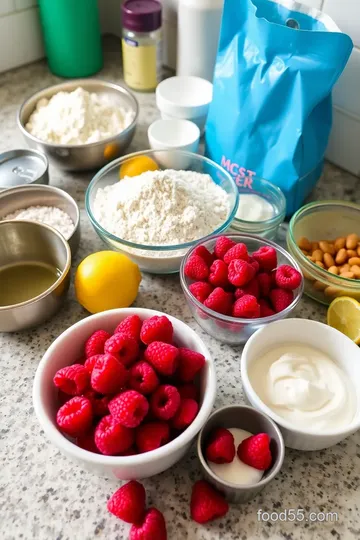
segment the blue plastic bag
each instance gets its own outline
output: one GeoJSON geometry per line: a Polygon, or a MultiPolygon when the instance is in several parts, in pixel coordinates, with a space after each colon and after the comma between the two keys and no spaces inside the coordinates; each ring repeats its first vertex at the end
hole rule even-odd
{"type": "Polygon", "coordinates": [[[332,114],[331,90],[341,74],[352,51],[352,42],[349,36],[342,34],[333,21],[324,13],[291,0],[225,0],[217,60],[214,79],[214,92],[206,127],[206,155],[229,171],[241,189],[251,189],[251,178],[256,175],[271,181],[282,189],[287,199],[287,215],[292,214],[302,203],[321,176],[325,152],[331,128],[332,114]]]}

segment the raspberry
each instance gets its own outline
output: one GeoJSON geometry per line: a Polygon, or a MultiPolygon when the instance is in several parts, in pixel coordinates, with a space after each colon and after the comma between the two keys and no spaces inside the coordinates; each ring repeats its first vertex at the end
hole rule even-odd
{"type": "Polygon", "coordinates": [[[148,412],[149,408],[149,404],[146,398],[138,392],[134,390],[129,390],[120,394],[111,400],[109,404],[109,410],[114,419],[122,425],[128,428],[135,428],[141,423],[148,412]]]}
{"type": "Polygon", "coordinates": [[[91,385],[94,390],[102,394],[113,394],[119,391],[125,384],[127,380],[127,371],[123,364],[110,354],[103,354],[96,361],[91,376],[91,385]]]}
{"type": "Polygon", "coordinates": [[[168,376],[172,375],[175,371],[177,367],[178,363],[178,350],[175,346],[165,343],[158,341],[154,341],[149,345],[145,351],[144,356],[145,360],[149,362],[155,369],[159,373],[163,375],[168,376]]]}
{"type": "Polygon", "coordinates": [[[223,258],[225,263],[228,264],[233,260],[236,259],[240,259],[246,261],[248,261],[249,257],[247,248],[245,244],[243,243],[238,243],[227,251],[223,258]]]}
{"type": "Polygon", "coordinates": [[[180,381],[185,382],[189,382],[193,380],[195,376],[203,367],[205,363],[205,358],[202,354],[192,350],[185,348],[179,348],[179,364],[177,372],[180,381]]]}
{"type": "Polygon", "coordinates": [[[210,441],[205,451],[207,460],[218,464],[231,463],[235,456],[236,451],[235,447],[234,438],[230,431],[224,428],[218,428],[211,434],[210,441]]]}
{"type": "Polygon", "coordinates": [[[56,421],[61,431],[73,437],[80,436],[88,431],[92,422],[92,410],[90,401],[84,397],[76,396],[65,403],[58,411],[56,417],[56,421]]]}
{"type": "Polygon", "coordinates": [[[171,423],[174,428],[178,430],[182,430],[187,428],[194,420],[197,415],[199,408],[198,404],[194,399],[186,398],[181,400],[178,410],[173,418],[171,423]]]}
{"type": "Polygon", "coordinates": [[[244,296],[245,295],[250,295],[256,297],[254,298],[259,298],[260,294],[260,291],[259,284],[256,277],[255,276],[248,284],[241,288],[237,288],[235,291],[235,298],[238,299],[244,296]]]}
{"type": "Polygon", "coordinates": [[[210,268],[209,282],[216,287],[220,287],[225,288],[229,285],[228,276],[228,268],[224,261],[220,259],[216,259],[212,264],[210,268]]]}
{"type": "Polygon", "coordinates": [[[201,257],[205,262],[208,267],[210,267],[213,262],[215,257],[214,256],[204,245],[200,245],[195,248],[192,255],[197,255],[201,257]]]}
{"type": "Polygon", "coordinates": [[[65,367],[57,371],[54,377],[53,381],[56,387],[60,389],[64,393],[75,396],[76,395],[80,395],[89,385],[90,380],[90,376],[88,371],[83,365],[79,364],[73,364],[73,365],[65,367]]]}
{"type": "Polygon", "coordinates": [[[155,341],[161,341],[165,343],[172,343],[173,335],[173,327],[171,321],[165,316],[153,316],[143,322],[140,336],[143,343],[147,345],[155,341]]]}
{"type": "Polygon", "coordinates": [[[161,420],[168,420],[174,416],[178,410],[180,405],[181,398],[179,393],[175,386],[168,385],[161,385],[153,394],[150,399],[150,403],[152,414],[157,418],[161,420]]]}
{"type": "Polygon", "coordinates": [[[198,389],[195,384],[191,383],[187,383],[179,386],[177,388],[181,398],[182,399],[188,398],[193,400],[198,401],[199,394],[198,389]]]}
{"type": "Polygon", "coordinates": [[[91,335],[88,339],[85,344],[85,354],[86,358],[92,357],[92,356],[104,353],[104,346],[106,341],[110,338],[111,334],[103,330],[98,330],[91,335]]]}
{"type": "Polygon", "coordinates": [[[106,341],[105,346],[105,353],[108,353],[114,356],[125,366],[131,365],[137,358],[139,354],[139,346],[137,342],[134,338],[128,336],[120,333],[116,333],[106,341]]]}
{"type": "Polygon", "coordinates": [[[280,312],[287,308],[293,301],[293,295],[292,291],[281,289],[276,288],[271,290],[269,295],[271,303],[276,313],[280,312]]]}
{"type": "Polygon", "coordinates": [[[145,516],[142,522],[138,524],[133,524],[130,530],[129,540],[167,540],[167,536],[166,525],[165,520],[161,512],[155,508],[149,508],[146,512],[145,516]]]}
{"type": "Polygon", "coordinates": [[[277,265],[277,256],[276,251],[273,247],[269,246],[263,246],[255,252],[253,252],[252,256],[259,264],[261,269],[269,271],[274,269],[277,265]]]}
{"type": "Polygon", "coordinates": [[[270,466],[272,461],[272,457],[270,449],[270,438],[268,434],[264,433],[260,433],[249,437],[243,440],[238,446],[237,453],[239,459],[248,465],[260,470],[267,470],[270,466]]]}
{"type": "Polygon", "coordinates": [[[207,279],[209,274],[209,268],[203,258],[198,255],[193,255],[186,261],[184,268],[184,274],[189,278],[198,281],[207,279]]]}
{"type": "Polygon", "coordinates": [[[124,456],[128,456],[137,455],[138,453],[134,447],[132,446],[127,450],[118,455],[124,456]]]}
{"type": "Polygon", "coordinates": [[[221,517],[227,514],[229,507],[223,496],[204,480],[200,480],[195,483],[192,490],[191,503],[190,503],[192,519],[198,523],[203,524],[221,517]]]}
{"type": "Polygon", "coordinates": [[[93,453],[97,453],[98,455],[99,451],[96,446],[94,438],[94,430],[91,431],[76,438],[76,445],[83,449],[93,453]]]}
{"type": "Polygon", "coordinates": [[[94,366],[98,358],[100,358],[104,355],[100,354],[97,354],[86,359],[84,366],[86,368],[90,375],[91,376],[94,366]]]}
{"type": "Polygon", "coordinates": [[[259,300],[260,310],[260,317],[267,317],[271,316],[275,314],[275,312],[270,306],[267,300],[263,299],[261,299],[259,300]]]}
{"type": "Polygon", "coordinates": [[[136,481],[132,480],[118,489],[111,497],[108,501],[107,506],[108,511],[120,519],[128,523],[137,523],[141,521],[145,513],[146,494],[143,485],[136,481]]]}
{"type": "Polygon", "coordinates": [[[232,315],[239,318],[256,318],[260,317],[260,307],[255,297],[251,295],[245,295],[234,302],[233,308],[232,315]]]}
{"type": "Polygon", "coordinates": [[[151,394],[159,385],[159,380],[157,375],[152,366],[148,363],[144,361],[139,361],[130,368],[130,375],[129,384],[130,388],[139,392],[144,395],[151,394]]]}
{"type": "Polygon", "coordinates": [[[254,278],[255,274],[255,270],[252,265],[245,261],[238,259],[233,259],[230,263],[228,267],[228,279],[231,284],[237,287],[241,287],[246,284],[254,278]]]}
{"type": "Polygon", "coordinates": [[[170,430],[168,424],[164,422],[149,422],[151,423],[143,424],[137,428],[136,433],[136,445],[140,453],[148,452],[156,449],[164,445],[169,441],[170,435],[170,430]]]}
{"type": "Polygon", "coordinates": [[[300,286],[302,279],[301,273],[290,265],[282,265],[276,269],[275,274],[275,282],[277,287],[290,290],[294,290],[300,286]]]}
{"type": "Polygon", "coordinates": [[[99,394],[92,390],[88,390],[84,395],[84,397],[88,398],[91,404],[94,417],[102,417],[109,414],[109,410],[108,406],[110,399],[108,396],[103,396],[99,394]]]}
{"type": "Polygon", "coordinates": [[[260,290],[260,293],[262,297],[268,297],[269,294],[271,289],[272,283],[271,277],[268,273],[264,272],[260,272],[259,274],[258,272],[257,278],[260,290]]]}
{"type": "Polygon", "coordinates": [[[213,290],[213,289],[212,285],[206,282],[200,282],[202,281],[198,282],[195,282],[189,285],[189,289],[190,291],[197,300],[202,303],[206,300],[213,290]]]}
{"type": "Polygon", "coordinates": [[[259,272],[260,266],[258,262],[251,256],[249,256],[248,260],[249,264],[251,264],[255,270],[256,275],[259,272]]]}
{"type": "Polygon", "coordinates": [[[102,418],[95,429],[95,443],[100,452],[105,455],[117,455],[122,453],[129,449],[134,442],[135,435],[135,431],[119,424],[111,415],[109,415],[102,418]]]}
{"type": "Polygon", "coordinates": [[[220,236],[216,241],[214,251],[215,256],[219,259],[224,259],[224,257],[228,250],[237,244],[234,241],[229,238],[225,236],[220,236]]]}
{"type": "Polygon", "coordinates": [[[218,287],[214,289],[214,290],[205,301],[204,304],[207,307],[212,310],[222,314],[230,314],[232,306],[233,300],[233,296],[231,293],[225,292],[222,288],[218,287]]]}
{"type": "Polygon", "coordinates": [[[131,315],[122,320],[115,330],[114,334],[120,333],[134,339],[138,342],[140,339],[140,333],[142,325],[142,321],[138,315],[131,315]]]}

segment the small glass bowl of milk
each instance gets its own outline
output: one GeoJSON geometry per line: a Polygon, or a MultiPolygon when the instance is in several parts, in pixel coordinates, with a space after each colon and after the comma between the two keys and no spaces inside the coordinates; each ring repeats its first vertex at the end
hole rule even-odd
{"type": "Polygon", "coordinates": [[[270,239],[275,239],[278,228],[285,219],[286,211],[286,200],[284,195],[280,188],[268,181],[257,177],[247,178],[248,181],[242,187],[238,185],[239,197],[239,206],[235,217],[232,223],[231,228],[237,231],[255,234],[270,239]]]}

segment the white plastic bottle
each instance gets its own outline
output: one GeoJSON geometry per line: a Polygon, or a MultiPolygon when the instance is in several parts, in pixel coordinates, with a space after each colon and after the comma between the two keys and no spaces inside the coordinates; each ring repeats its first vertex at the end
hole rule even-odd
{"type": "Polygon", "coordinates": [[[224,0],[179,0],[178,11],[178,19],[177,58],[177,75],[184,76],[197,76],[208,80],[212,83],[216,59],[220,29],[224,0]]]}

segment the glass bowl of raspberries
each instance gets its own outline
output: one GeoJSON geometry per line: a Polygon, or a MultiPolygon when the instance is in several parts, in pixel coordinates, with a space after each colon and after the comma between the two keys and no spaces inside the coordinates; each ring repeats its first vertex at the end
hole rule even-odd
{"type": "Polygon", "coordinates": [[[207,348],[198,335],[182,321],[159,312],[138,308],[130,308],[107,311],[86,318],[69,328],[54,341],[40,362],[35,377],[33,391],[34,409],[45,434],[62,452],[86,468],[107,476],[114,476],[122,480],[146,478],[166,470],[183,457],[211,412],[216,397],[216,375],[213,361],[207,348]]]}
{"type": "Polygon", "coordinates": [[[288,317],[299,302],[303,292],[303,278],[299,265],[285,249],[271,241],[255,235],[238,233],[210,237],[192,248],[183,259],[180,271],[180,280],[185,297],[192,313],[199,325],[208,333],[220,341],[234,345],[243,344],[254,332],[268,323],[288,317]]]}

